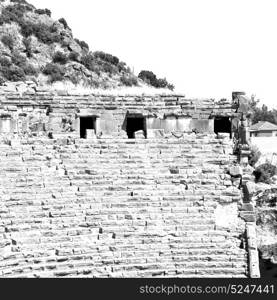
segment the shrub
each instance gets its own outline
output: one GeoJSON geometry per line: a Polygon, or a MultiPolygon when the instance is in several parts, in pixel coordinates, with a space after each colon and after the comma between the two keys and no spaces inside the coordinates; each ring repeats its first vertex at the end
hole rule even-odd
{"type": "Polygon", "coordinates": [[[15,4],[17,5],[10,5],[3,8],[2,10],[0,22],[0,25],[2,25],[5,23],[10,23],[14,22],[19,23],[23,19],[24,13],[27,9],[26,6],[19,4],[15,4]]]}
{"type": "Polygon", "coordinates": [[[175,87],[173,84],[168,83],[167,88],[172,91],[174,91],[175,87]]]}
{"type": "Polygon", "coordinates": [[[251,153],[250,151],[249,159],[249,163],[253,168],[255,165],[258,161],[261,156],[261,153],[256,145],[252,145],[250,149],[251,153]]]}
{"type": "Polygon", "coordinates": [[[257,195],[256,202],[257,206],[262,207],[268,206],[269,207],[276,207],[277,202],[277,198],[276,189],[272,188],[274,189],[269,189],[262,192],[257,195]]]}
{"type": "Polygon", "coordinates": [[[32,65],[28,63],[24,65],[23,70],[26,75],[33,76],[37,76],[38,74],[38,70],[32,65]]]}
{"type": "MultiPolygon", "coordinates": [[[[26,38],[32,35],[37,36],[38,40],[46,44],[51,44],[55,42],[61,43],[63,39],[59,34],[54,25],[50,26],[43,23],[36,24],[25,20],[24,17],[24,13],[27,11],[32,10],[33,7],[20,4],[11,5],[3,8],[2,13],[0,17],[0,25],[7,23],[15,22],[19,24],[21,28],[22,35],[26,38]]],[[[47,9],[38,9],[34,11],[39,14],[45,14],[51,17],[51,11],[47,9]]]]}
{"type": "Polygon", "coordinates": [[[149,84],[154,87],[159,88],[167,88],[171,90],[174,90],[174,85],[171,84],[167,82],[168,81],[164,78],[165,79],[159,79],[152,71],[148,71],[144,70],[139,73],[138,77],[144,81],[145,82],[149,84]]]}
{"type": "Polygon", "coordinates": [[[119,62],[117,66],[119,71],[120,72],[125,71],[126,73],[126,63],[122,62],[119,62]]]}
{"type": "Polygon", "coordinates": [[[81,62],[88,70],[98,73],[96,74],[100,74],[99,66],[97,64],[94,59],[94,57],[90,52],[89,54],[83,55],[81,58],[81,62]]]}
{"type": "Polygon", "coordinates": [[[36,13],[40,15],[46,14],[47,15],[50,17],[51,17],[51,11],[48,9],[36,9],[35,12],[36,13]]]}
{"type": "Polygon", "coordinates": [[[62,24],[63,24],[63,25],[65,29],[69,29],[69,27],[66,20],[64,18],[60,18],[58,21],[62,24]]]}
{"type": "Polygon", "coordinates": [[[89,69],[91,64],[92,64],[92,63],[94,59],[94,57],[90,54],[85,54],[87,55],[83,55],[81,58],[81,62],[85,67],[89,69]]]}
{"type": "Polygon", "coordinates": [[[56,63],[65,64],[68,62],[68,58],[67,55],[59,51],[58,51],[54,54],[53,58],[53,62],[56,63]]]}
{"type": "Polygon", "coordinates": [[[120,78],[121,83],[126,86],[134,86],[138,84],[137,78],[136,77],[131,75],[127,76],[128,75],[122,75],[120,78]]]}
{"type": "Polygon", "coordinates": [[[47,14],[50,18],[51,17],[51,13],[52,14],[50,10],[49,9],[45,9],[46,16],[47,14]]]}
{"type": "Polygon", "coordinates": [[[24,37],[27,38],[32,35],[34,34],[34,29],[33,24],[29,23],[25,23],[21,25],[21,32],[24,37]]]}
{"type": "Polygon", "coordinates": [[[27,60],[26,59],[26,58],[18,53],[14,53],[16,54],[13,54],[12,59],[13,64],[21,68],[23,68],[25,65],[27,60]]]}
{"type": "Polygon", "coordinates": [[[3,67],[10,67],[12,64],[10,60],[8,58],[4,57],[0,57],[0,65],[3,67]]]}
{"type": "Polygon", "coordinates": [[[166,88],[168,84],[167,80],[165,79],[157,79],[157,87],[164,88],[166,88]]]}
{"type": "Polygon", "coordinates": [[[5,78],[3,78],[0,74],[0,85],[3,85],[5,82],[6,81],[5,78]]]}
{"type": "Polygon", "coordinates": [[[11,50],[13,49],[14,45],[14,38],[12,36],[8,35],[5,35],[1,37],[1,39],[2,43],[6,46],[11,50]]]}
{"type": "Polygon", "coordinates": [[[113,74],[117,73],[117,69],[118,70],[115,66],[108,63],[105,63],[101,65],[102,72],[103,71],[107,73],[112,74],[113,74]]]}
{"type": "Polygon", "coordinates": [[[20,68],[16,66],[11,66],[9,67],[2,67],[1,70],[2,73],[5,78],[10,81],[24,81],[26,79],[24,71],[20,68]]]}
{"type": "Polygon", "coordinates": [[[11,5],[7,6],[3,8],[1,13],[0,20],[0,25],[2,25],[5,23],[10,23],[14,22],[19,24],[20,26],[22,23],[23,22],[24,23],[23,17],[25,13],[25,12],[32,11],[34,7],[31,4],[25,5],[18,3],[19,4],[11,5]]]}
{"type": "Polygon", "coordinates": [[[78,43],[79,46],[83,49],[89,50],[89,48],[88,44],[84,41],[80,41],[80,40],[75,38],[74,40],[78,43]]]}
{"type": "Polygon", "coordinates": [[[28,3],[28,2],[24,0],[10,0],[10,2],[15,3],[29,4],[28,3]]]}
{"type": "Polygon", "coordinates": [[[145,82],[153,86],[156,85],[157,78],[155,74],[153,72],[144,70],[140,72],[138,76],[141,79],[145,82]]]}
{"type": "Polygon", "coordinates": [[[32,57],[32,53],[31,40],[30,38],[25,38],[23,39],[23,43],[24,45],[26,50],[25,51],[28,58],[31,58],[32,57]]]}
{"type": "Polygon", "coordinates": [[[97,51],[93,53],[95,57],[107,62],[114,65],[118,65],[119,61],[119,59],[117,57],[110,54],[105,53],[101,51],[97,51]]]}
{"type": "Polygon", "coordinates": [[[99,76],[101,72],[105,72],[110,74],[114,74],[118,72],[118,68],[114,65],[108,62],[103,60],[96,56],[95,57],[95,53],[90,53],[86,54],[81,57],[81,63],[88,69],[94,72],[96,72],[99,76]]]}
{"type": "Polygon", "coordinates": [[[272,180],[271,179],[273,176],[277,174],[277,167],[269,163],[265,163],[257,167],[253,173],[257,182],[261,182],[269,184],[272,180]]]}
{"type": "Polygon", "coordinates": [[[45,44],[51,44],[57,42],[57,43],[62,41],[62,37],[58,34],[57,29],[53,26],[49,26],[45,24],[41,23],[37,24],[27,22],[23,24],[22,23],[21,29],[22,35],[26,38],[32,35],[36,36],[38,40],[45,44]]]}
{"type": "Polygon", "coordinates": [[[69,57],[68,55],[69,60],[78,62],[79,60],[79,54],[77,52],[73,51],[71,53],[70,51],[69,57]]]}
{"type": "Polygon", "coordinates": [[[64,68],[57,64],[49,63],[43,68],[43,72],[44,74],[49,76],[50,82],[61,81],[63,81],[65,73],[64,68]]]}
{"type": "Polygon", "coordinates": [[[5,22],[5,20],[3,16],[1,14],[0,17],[0,26],[2,26],[5,22]]]}
{"type": "Polygon", "coordinates": [[[95,79],[89,79],[89,81],[87,85],[88,87],[99,88],[100,87],[100,83],[99,80],[95,79]]]}

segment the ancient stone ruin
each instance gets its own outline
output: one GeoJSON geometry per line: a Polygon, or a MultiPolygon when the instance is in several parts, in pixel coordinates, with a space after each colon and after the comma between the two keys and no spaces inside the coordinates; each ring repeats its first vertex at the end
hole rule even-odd
{"type": "Polygon", "coordinates": [[[0,210],[1,233],[0,248],[0,276],[5,277],[243,277],[259,277],[258,256],[256,242],[254,208],[248,196],[249,191],[247,184],[250,177],[248,170],[247,158],[249,151],[247,143],[248,135],[247,110],[243,95],[234,92],[232,101],[199,100],[187,99],[183,95],[123,96],[84,94],[62,91],[51,91],[29,84],[19,88],[7,85],[0,88],[0,131],[1,135],[0,152],[0,191],[1,195],[0,210]]]}

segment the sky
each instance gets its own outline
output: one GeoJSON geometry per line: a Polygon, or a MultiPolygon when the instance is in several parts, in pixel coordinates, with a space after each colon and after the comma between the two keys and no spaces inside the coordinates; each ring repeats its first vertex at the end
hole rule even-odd
{"type": "Polygon", "coordinates": [[[277,1],[273,0],[78,0],[27,0],[38,8],[50,8],[53,19],[65,18],[72,30],[75,37],[87,42],[92,51],[101,50],[115,55],[128,64],[137,74],[142,70],[151,70],[159,77],[166,77],[169,82],[174,84],[177,92],[183,93],[188,97],[195,98],[199,97],[220,99],[224,98],[231,99],[232,91],[244,91],[248,96],[255,95],[257,99],[271,108],[277,108],[277,87],[276,83],[277,73],[277,19],[276,15],[277,1]]]}

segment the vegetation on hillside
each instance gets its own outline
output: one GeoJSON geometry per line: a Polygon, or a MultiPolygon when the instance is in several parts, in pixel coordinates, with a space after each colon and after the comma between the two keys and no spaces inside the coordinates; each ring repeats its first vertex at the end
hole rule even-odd
{"type": "Polygon", "coordinates": [[[277,168],[276,166],[269,163],[265,163],[257,167],[253,173],[257,182],[267,183],[268,184],[272,183],[272,177],[276,175],[277,173],[277,168]]]}
{"type": "MultiPolygon", "coordinates": [[[[273,188],[261,191],[258,194],[256,197],[256,203],[258,207],[266,208],[267,207],[272,207],[276,208],[277,202],[277,189],[273,187],[273,188]]],[[[274,219],[277,221],[277,218],[274,219]]]]}
{"type": "Polygon", "coordinates": [[[121,86],[126,86],[130,87],[148,84],[157,88],[166,88],[171,89],[175,88],[164,79],[159,79],[151,72],[141,71],[139,78],[132,73],[130,68],[116,56],[100,51],[90,52],[89,45],[85,42],[73,37],[72,32],[67,22],[64,18],[54,21],[51,17],[51,11],[48,9],[38,9],[24,0],[10,0],[10,2],[0,0],[0,84],[6,81],[23,81],[31,79],[44,82],[52,83],[58,81],[68,81],[73,83],[96,88],[105,88],[121,86]]]}
{"type": "Polygon", "coordinates": [[[157,78],[157,76],[151,71],[144,70],[139,73],[138,77],[148,84],[156,88],[167,88],[171,90],[174,90],[174,85],[167,82],[166,78],[157,78]]]}
{"type": "Polygon", "coordinates": [[[67,81],[96,88],[105,88],[121,86],[126,86],[130,87],[148,84],[158,88],[166,88],[173,89],[173,86],[167,83],[166,79],[157,79],[154,74],[145,76],[145,74],[139,78],[132,73],[130,68],[116,56],[100,51],[90,52],[89,45],[85,42],[73,37],[72,32],[66,20],[62,17],[57,21],[51,20],[51,11],[48,9],[38,9],[24,0],[10,0],[10,4],[6,1],[0,0],[0,83],[7,81],[24,81],[28,79],[34,79],[51,83],[58,81],[67,81]]]}
{"type": "Polygon", "coordinates": [[[262,105],[262,107],[258,107],[258,105],[260,101],[255,99],[254,95],[253,97],[252,95],[250,105],[253,111],[252,119],[252,123],[254,124],[260,121],[267,121],[277,125],[277,111],[276,109],[272,109],[270,110],[266,105],[262,105]]]}

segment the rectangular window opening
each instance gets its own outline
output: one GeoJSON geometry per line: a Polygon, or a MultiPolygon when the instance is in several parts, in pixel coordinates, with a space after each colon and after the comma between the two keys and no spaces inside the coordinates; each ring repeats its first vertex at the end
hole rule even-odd
{"type": "Polygon", "coordinates": [[[80,138],[82,139],[86,139],[87,137],[87,129],[90,130],[94,130],[96,134],[96,117],[91,117],[87,116],[89,117],[80,117],[80,138]]]}
{"type": "Polygon", "coordinates": [[[229,133],[231,138],[232,129],[231,128],[231,121],[229,117],[216,117],[214,120],[214,131],[216,134],[221,132],[222,133],[229,133]]]}
{"type": "Polygon", "coordinates": [[[126,128],[127,134],[129,139],[131,139],[135,138],[135,132],[142,130],[144,133],[145,139],[146,137],[146,119],[143,117],[127,117],[127,124],[126,128]]]}

